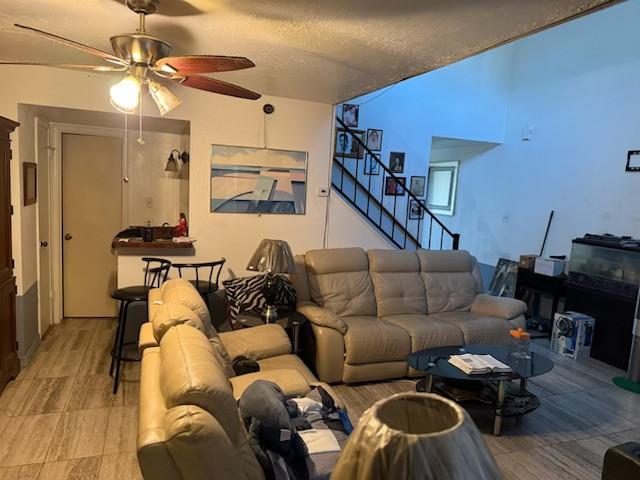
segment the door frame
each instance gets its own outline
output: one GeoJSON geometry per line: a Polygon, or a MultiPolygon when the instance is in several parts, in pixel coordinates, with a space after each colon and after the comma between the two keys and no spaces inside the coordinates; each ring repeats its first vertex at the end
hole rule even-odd
{"type": "MultiPolygon", "coordinates": [[[[42,161],[48,162],[49,176],[47,179],[49,196],[48,200],[49,210],[49,217],[52,218],[52,167],[51,126],[48,120],[36,116],[34,123],[34,142],[35,150],[34,157],[40,171],[42,161]],[[38,147],[40,138],[39,128],[44,127],[47,131],[46,145],[47,151],[47,158],[43,160],[39,156],[39,149],[38,147]]],[[[49,315],[51,323],[50,328],[55,322],[54,310],[53,287],[53,259],[51,253],[49,255],[49,285],[50,291],[46,292],[42,292],[42,283],[40,280],[42,275],[40,253],[40,209],[39,204],[36,219],[36,251],[38,252],[36,260],[37,264],[38,292],[38,328],[41,339],[47,332],[43,331],[41,311],[41,300],[45,294],[50,298],[50,310],[49,315]]],[[[51,246],[51,239],[52,227],[50,222],[47,238],[51,246]]],[[[40,198],[38,198],[38,203],[40,202],[40,198]]]]}
{"type": "Polygon", "coordinates": [[[51,212],[51,244],[52,270],[54,297],[53,301],[54,317],[54,323],[60,323],[63,317],[63,273],[62,234],[62,135],[67,134],[74,134],[122,138],[122,164],[123,180],[121,184],[122,206],[122,214],[121,227],[125,228],[128,224],[129,202],[127,147],[127,138],[124,131],[120,129],[53,122],[50,123],[54,154],[50,170],[52,178],[50,184],[52,185],[51,212]]]}

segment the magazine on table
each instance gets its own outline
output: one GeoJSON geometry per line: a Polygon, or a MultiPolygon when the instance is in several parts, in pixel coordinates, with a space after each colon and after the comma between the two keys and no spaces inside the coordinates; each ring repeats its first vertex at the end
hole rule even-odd
{"type": "Polygon", "coordinates": [[[489,354],[467,354],[453,355],[449,358],[449,362],[468,375],[478,374],[499,373],[508,373],[512,371],[510,367],[499,361],[489,354]]]}

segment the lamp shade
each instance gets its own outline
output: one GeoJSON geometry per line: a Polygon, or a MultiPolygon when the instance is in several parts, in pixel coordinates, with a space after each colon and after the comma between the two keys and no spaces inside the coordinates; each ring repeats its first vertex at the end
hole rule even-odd
{"type": "Polygon", "coordinates": [[[291,273],[295,272],[295,266],[293,256],[290,247],[286,241],[281,240],[263,239],[252,256],[247,266],[247,270],[271,273],[291,273]]]}
{"type": "Polygon", "coordinates": [[[400,393],[379,401],[364,413],[350,437],[331,476],[331,480],[385,480],[389,479],[418,480],[493,480],[501,478],[498,468],[479,431],[467,413],[457,404],[437,394],[409,393],[400,393]]]}

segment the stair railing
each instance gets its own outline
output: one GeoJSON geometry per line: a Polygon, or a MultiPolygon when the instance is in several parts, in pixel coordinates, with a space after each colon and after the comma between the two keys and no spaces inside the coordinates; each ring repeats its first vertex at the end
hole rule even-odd
{"type": "Polygon", "coordinates": [[[388,210],[384,205],[386,180],[383,175],[380,199],[371,191],[371,175],[366,175],[369,177],[366,185],[358,179],[360,155],[355,156],[356,163],[355,174],[352,174],[344,164],[345,157],[335,154],[334,163],[340,170],[340,183],[333,185],[342,195],[364,215],[399,248],[407,248],[407,240],[417,248],[423,248],[432,249],[432,238],[434,223],[440,228],[440,243],[439,248],[443,249],[445,234],[451,238],[452,250],[459,249],[460,234],[453,232],[437,218],[435,214],[431,212],[423,200],[414,195],[404,182],[382,162],[379,155],[370,150],[367,146],[340,118],[335,117],[341,129],[346,132],[362,151],[362,159],[366,161],[366,153],[372,158],[384,172],[386,177],[393,178],[397,185],[401,185],[408,197],[405,211],[404,222],[397,218],[397,196],[393,195],[393,210],[388,210]],[[352,198],[345,193],[344,182],[345,175],[354,185],[354,194],[352,198]],[[430,225],[427,245],[422,245],[421,236],[422,230],[426,224],[426,217],[430,225]],[[416,219],[410,219],[410,207],[413,200],[421,212],[416,219]],[[357,202],[358,191],[366,197],[366,208],[362,208],[357,202]],[[370,208],[371,202],[378,209],[379,215],[377,219],[372,218],[370,208]],[[409,221],[418,221],[415,236],[410,232],[409,221]],[[386,231],[383,227],[383,218],[387,218],[391,225],[391,232],[386,231]],[[396,230],[402,237],[404,241],[397,241],[396,230]]]}

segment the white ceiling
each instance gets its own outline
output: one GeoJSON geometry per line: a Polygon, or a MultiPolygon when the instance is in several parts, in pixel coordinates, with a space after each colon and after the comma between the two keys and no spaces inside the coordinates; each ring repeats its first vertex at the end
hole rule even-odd
{"type": "MultiPolygon", "coordinates": [[[[147,19],[147,31],[173,44],[175,54],[214,54],[247,56],[258,66],[250,70],[217,74],[218,78],[236,83],[261,93],[331,103],[337,103],[401,80],[439,67],[521,36],[617,1],[612,0],[210,0],[161,0],[160,10],[171,15],[156,14],[147,19]]],[[[123,5],[123,0],[0,0],[0,60],[94,63],[91,56],[16,30],[12,23],[22,23],[85,43],[110,52],[109,37],[115,33],[134,32],[138,24],[135,15],[123,5]]]]}

